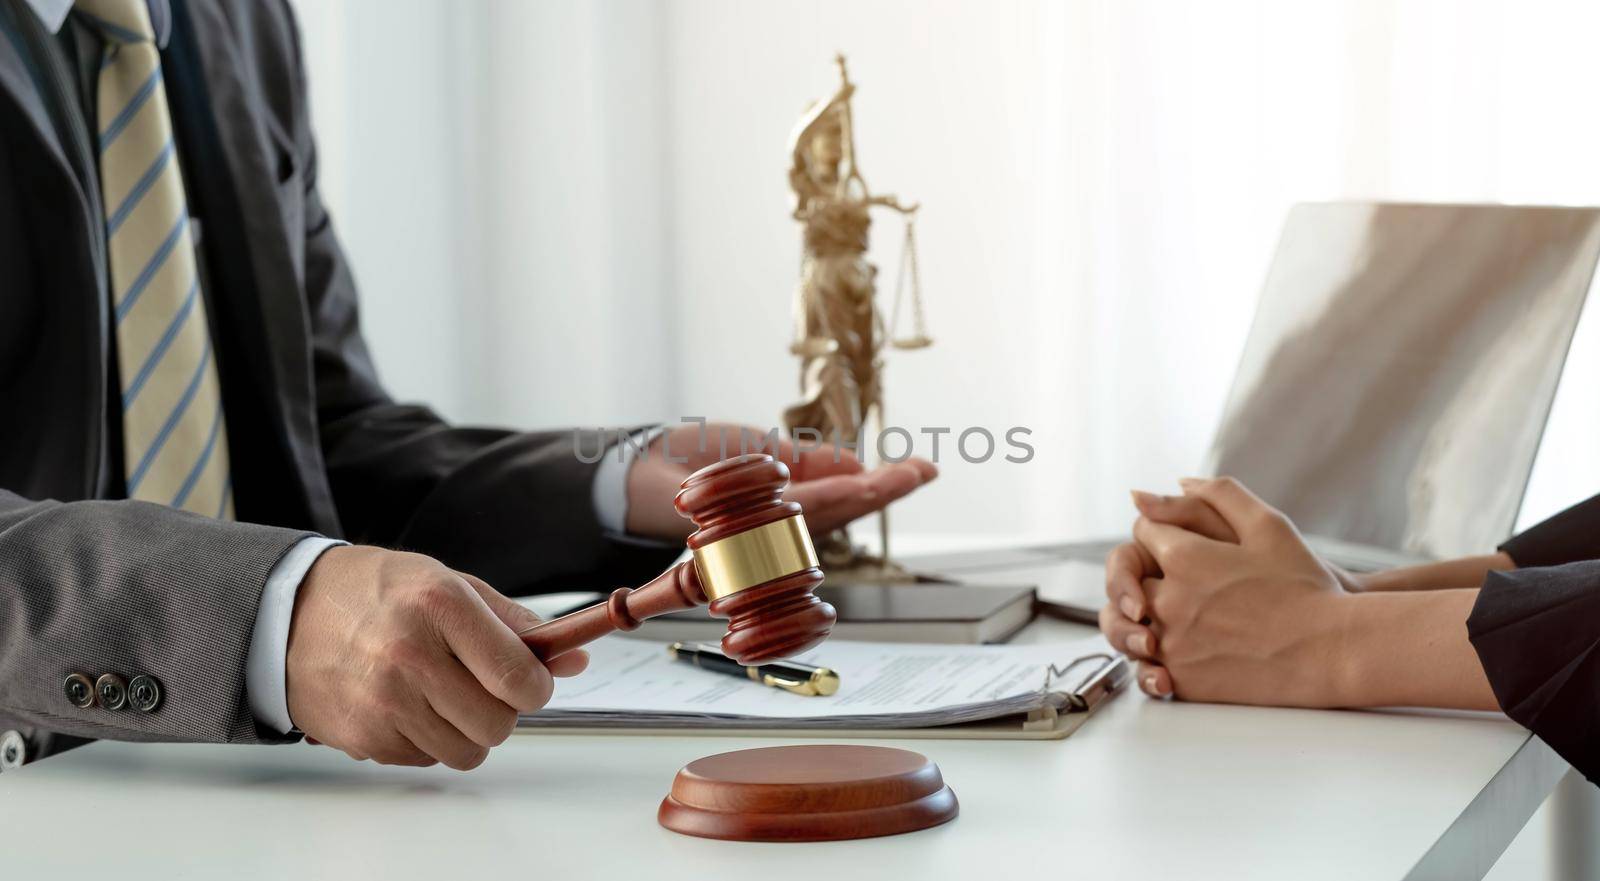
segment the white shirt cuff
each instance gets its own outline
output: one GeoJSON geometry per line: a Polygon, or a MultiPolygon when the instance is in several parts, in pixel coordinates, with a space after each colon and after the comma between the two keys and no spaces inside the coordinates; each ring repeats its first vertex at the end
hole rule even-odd
{"type": "Polygon", "coordinates": [[[257,723],[285,735],[295,729],[287,707],[286,678],[286,654],[294,604],[298,588],[312,565],[326,549],[348,543],[319,536],[303,538],[291,548],[270,572],[262,593],[246,662],[246,694],[249,707],[257,723]]]}
{"type": "Polygon", "coordinates": [[[600,525],[614,537],[626,538],[627,492],[627,478],[633,464],[642,450],[646,450],[665,429],[660,426],[632,433],[627,441],[619,441],[615,448],[606,451],[596,472],[592,486],[593,502],[600,525]]]}

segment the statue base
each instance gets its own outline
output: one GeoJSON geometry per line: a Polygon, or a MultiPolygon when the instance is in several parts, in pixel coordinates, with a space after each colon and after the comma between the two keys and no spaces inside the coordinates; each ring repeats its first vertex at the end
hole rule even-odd
{"type": "Polygon", "coordinates": [[[882,585],[914,584],[928,580],[912,572],[899,564],[867,551],[863,546],[853,544],[846,533],[841,530],[816,543],[818,559],[827,581],[836,584],[859,584],[882,585]]]}
{"type": "Polygon", "coordinates": [[[913,572],[898,564],[873,555],[863,553],[859,556],[838,562],[823,561],[821,565],[825,573],[825,583],[840,585],[862,584],[867,585],[897,585],[923,583],[931,580],[913,572]]]}

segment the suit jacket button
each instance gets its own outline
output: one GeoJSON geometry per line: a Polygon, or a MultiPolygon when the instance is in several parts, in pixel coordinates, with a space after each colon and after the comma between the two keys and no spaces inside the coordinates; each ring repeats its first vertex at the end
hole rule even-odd
{"type": "Polygon", "coordinates": [[[115,711],[124,708],[127,704],[127,683],[123,678],[115,674],[107,673],[98,678],[95,684],[95,692],[97,701],[102,708],[115,711]]]}
{"type": "Polygon", "coordinates": [[[0,738],[0,771],[17,769],[26,763],[27,756],[27,745],[25,740],[17,730],[7,730],[0,738]]]}
{"type": "Polygon", "coordinates": [[[79,708],[89,708],[95,703],[95,690],[94,683],[87,677],[80,673],[72,673],[64,680],[64,691],[70,703],[79,708]]]}
{"type": "Polygon", "coordinates": [[[159,706],[162,699],[162,692],[160,684],[154,677],[146,675],[138,675],[129,683],[128,692],[133,706],[142,713],[153,713],[159,706]]]}

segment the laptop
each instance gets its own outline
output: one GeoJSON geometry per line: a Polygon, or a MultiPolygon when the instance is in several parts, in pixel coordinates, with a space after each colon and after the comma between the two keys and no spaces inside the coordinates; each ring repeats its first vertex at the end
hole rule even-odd
{"type": "MultiPolygon", "coordinates": [[[[1233,475],[1296,522],[1312,547],[1337,564],[1358,572],[1485,552],[1511,535],[1600,254],[1600,208],[1344,202],[1296,205],[1287,217],[1221,419],[1201,473],[1233,475]]],[[[1037,583],[1042,599],[1087,622],[1103,603],[1103,558],[1123,537],[977,552],[924,555],[903,561],[916,570],[964,581],[1037,583]]]]}

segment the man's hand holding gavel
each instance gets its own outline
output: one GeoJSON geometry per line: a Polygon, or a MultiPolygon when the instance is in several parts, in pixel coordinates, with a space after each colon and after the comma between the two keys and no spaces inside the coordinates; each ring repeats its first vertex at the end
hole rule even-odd
{"type": "MultiPolygon", "coordinates": [[[[588,663],[581,648],[541,662],[520,635],[539,623],[538,617],[472,575],[456,572],[426,556],[367,547],[334,547],[322,553],[301,584],[295,600],[285,667],[289,717],[310,739],[380,763],[474,768],[511,735],[518,715],[542,709],[552,695],[552,677],[576,676],[588,663]]],[[[853,455],[826,447],[798,453],[786,442],[771,453],[790,466],[784,499],[802,505],[812,532],[826,533],[904,496],[937,475],[933,464],[917,458],[867,471],[853,455]]],[[[727,454],[739,455],[740,428],[709,424],[710,443],[702,446],[698,427],[683,428],[663,434],[649,454],[636,460],[628,476],[628,531],[665,539],[683,539],[691,526],[674,508],[674,499],[686,476],[721,459],[720,433],[727,437],[727,454]]],[[[751,440],[764,436],[745,430],[751,440]]]]}
{"type": "Polygon", "coordinates": [[[291,719],[310,737],[359,759],[372,759],[384,764],[429,765],[441,762],[460,771],[475,768],[512,733],[518,714],[540,710],[552,695],[552,676],[574,676],[586,667],[587,655],[579,650],[554,659],[547,668],[518,637],[516,632],[538,624],[538,617],[473,576],[455,572],[427,556],[368,547],[334,547],[319,557],[300,587],[293,614],[287,660],[286,683],[291,719]]]}

